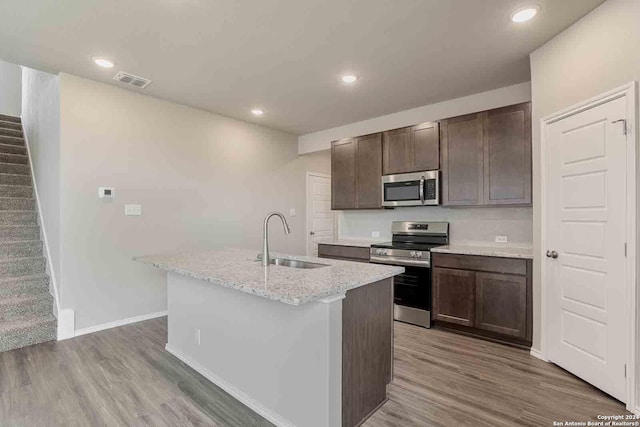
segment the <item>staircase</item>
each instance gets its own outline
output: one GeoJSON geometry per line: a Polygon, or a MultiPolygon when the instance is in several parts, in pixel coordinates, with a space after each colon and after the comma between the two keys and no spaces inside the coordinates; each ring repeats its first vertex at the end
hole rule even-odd
{"type": "Polygon", "coordinates": [[[0,115],[0,352],[44,342],[56,339],[56,331],[57,319],[52,315],[53,299],[49,292],[49,278],[46,273],[42,247],[27,153],[20,118],[0,115]]]}

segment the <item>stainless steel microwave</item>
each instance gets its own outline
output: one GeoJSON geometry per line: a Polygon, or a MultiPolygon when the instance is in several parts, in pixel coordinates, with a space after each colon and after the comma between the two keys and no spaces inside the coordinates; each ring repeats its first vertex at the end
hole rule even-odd
{"type": "Polygon", "coordinates": [[[382,207],[440,205],[439,182],[439,170],[382,176],[382,207]]]}

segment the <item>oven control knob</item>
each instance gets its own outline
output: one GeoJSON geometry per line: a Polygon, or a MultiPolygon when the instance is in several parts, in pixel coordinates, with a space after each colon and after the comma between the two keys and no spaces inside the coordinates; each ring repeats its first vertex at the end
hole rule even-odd
{"type": "Polygon", "coordinates": [[[416,253],[415,251],[411,251],[410,253],[410,257],[414,258],[416,257],[416,253]]]}
{"type": "Polygon", "coordinates": [[[415,252],[415,257],[418,258],[422,258],[422,252],[417,251],[419,252],[415,252]]]}

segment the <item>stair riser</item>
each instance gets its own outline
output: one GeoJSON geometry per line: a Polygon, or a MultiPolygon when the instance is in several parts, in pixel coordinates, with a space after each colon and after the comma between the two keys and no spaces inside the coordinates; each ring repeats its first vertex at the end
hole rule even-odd
{"type": "Polygon", "coordinates": [[[17,154],[12,154],[0,153],[0,162],[4,163],[8,163],[26,165],[28,164],[28,159],[26,156],[17,154]]]}
{"type": "Polygon", "coordinates": [[[30,170],[28,165],[16,164],[0,163],[0,173],[9,174],[13,174],[28,175],[30,174],[30,170]]]}
{"type": "Polygon", "coordinates": [[[55,319],[46,323],[45,323],[26,331],[15,332],[6,334],[0,335],[0,352],[7,351],[54,340],[56,339],[56,324],[55,319]]]}
{"type": "Polygon", "coordinates": [[[17,225],[37,225],[37,215],[35,211],[29,212],[4,212],[0,211],[0,226],[17,225]]]}
{"type": "Polygon", "coordinates": [[[0,185],[25,185],[30,186],[32,185],[31,176],[29,175],[4,174],[0,173],[0,185]]]}
{"type": "Polygon", "coordinates": [[[21,199],[17,198],[13,199],[9,198],[5,198],[0,201],[0,211],[35,211],[35,199],[21,199]]]}
{"type": "Polygon", "coordinates": [[[0,129],[0,135],[7,136],[11,136],[21,138],[23,137],[22,131],[20,130],[1,128],[0,129]]]}
{"type": "Polygon", "coordinates": [[[16,305],[8,306],[4,306],[0,305],[0,322],[5,321],[11,321],[22,320],[29,317],[40,316],[45,316],[52,313],[52,302],[53,300],[51,296],[47,294],[48,298],[28,301],[16,305]]]}
{"type": "Polygon", "coordinates": [[[27,151],[26,147],[14,145],[0,144],[0,153],[6,154],[10,154],[27,155],[27,151]]]}
{"type": "Polygon", "coordinates": [[[0,144],[6,144],[24,147],[25,146],[24,139],[20,138],[12,137],[8,136],[0,135],[0,144]]]}
{"type": "Polygon", "coordinates": [[[17,123],[21,123],[21,121],[20,117],[10,116],[2,114],[0,114],[0,120],[3,121],[7,121],[17,123]]]}
{"type": "Polygon", "coordinates": [[[6,277],[15,277],[27,275],[40,274],[45,273],[45,262],[44,258],[40,258],[36,259],[31,259],[27,260],[23,259],[9,260],[0,262],[0,276],[6,277]]]}
{"type": "Polygon", "coordinates": [[[0,241],[12,241],[35,240],[39,240],[40,234],[39,227],[35,226],[17,227],[10,227],[0,227],[0,241]]]}
{"type": "Polygon", "coordinates": [[[41,293],[49,292],[49,285],[47,280],[34,280],[32,281],[27,281],[9,285],[4,284],[0,284],[0,299],[30,295],[41,293]]]}
{"type": "Polygon", "coordinates": [[[31,198],[33,195],[33,189],[28,186],[8,186],[6,187],[0,186],[0,197],[8,197],[27,198],[31,198]]]}
{"type": "Polygon", "coordinates": [[[5,121],[0,119],[0,128],[4,128],[18,130],[22,130],[22,126],[21,123],[18,123],[9,121],[5,121]]]}
{"type": "Polygon", "coordinates": [[[43,256],[42,242],[38,241],[31,241],[27,242],[0,243],[0,259],[26,258],[39,257],[43,256]]]}

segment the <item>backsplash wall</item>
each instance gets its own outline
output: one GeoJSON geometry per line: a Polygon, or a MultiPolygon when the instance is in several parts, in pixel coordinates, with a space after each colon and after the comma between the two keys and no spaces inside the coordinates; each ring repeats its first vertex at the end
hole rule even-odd
{"type": "Polygon", "coordinates": [[[384,210],[356,211],[342,211],[338,213],[339,238],[372,239],[372,232],[380,232],[380,239],[391,239],[391,221],[448,221],[450,225],[450,243],[492,246],[500,246],[505,244],[495,242],[495,235],[508,236],[508,246],[532,247],[532,223],[533,211],[532,207],[468,208],[413,207],[384,210]]]}

